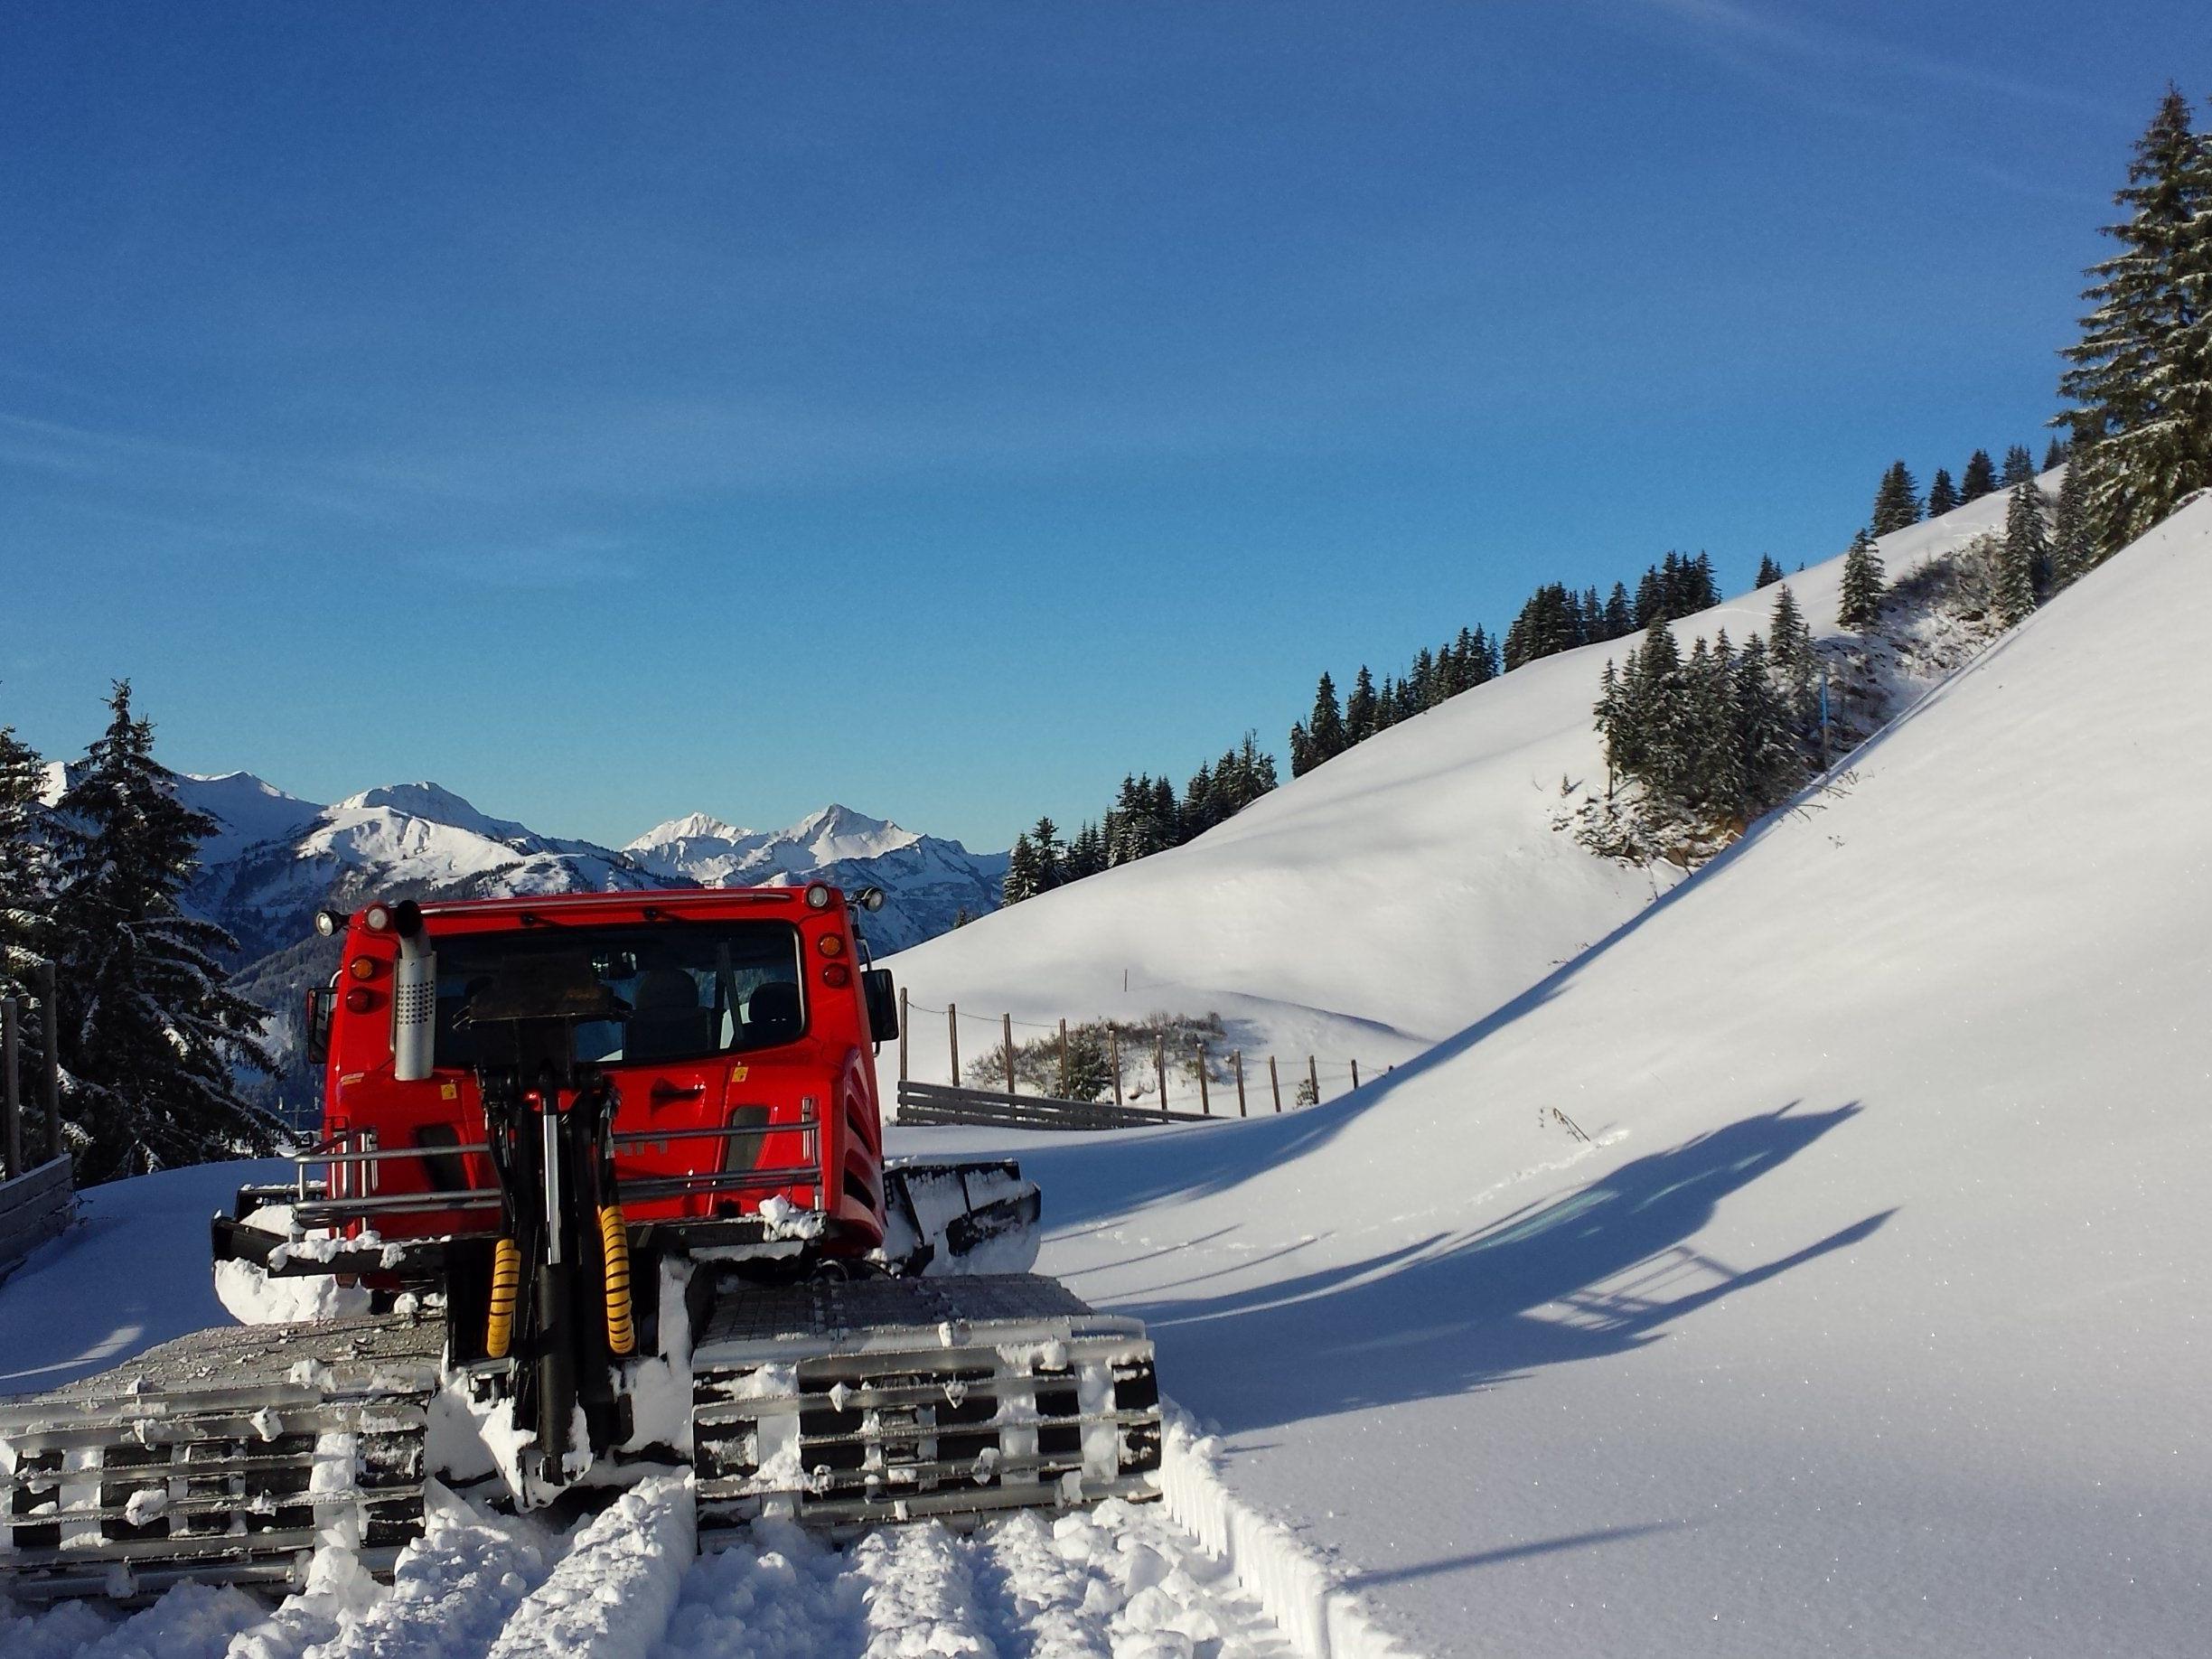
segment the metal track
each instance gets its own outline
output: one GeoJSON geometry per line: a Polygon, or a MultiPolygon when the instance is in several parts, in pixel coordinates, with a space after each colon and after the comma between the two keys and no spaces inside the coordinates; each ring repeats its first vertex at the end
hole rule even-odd
{"type": "Polygon", "coordinates": [[[1052,1279],[1018,1275],[745,1286],[722,1294],[693,1350],[694,1446],[701,1530],[739,1526],[764,1514],[783,1514],[838,1533],[922,1516],[979,1518],[1005,1509],[1156,1497],[1161,1422],[1151,1346],[1138,1321],[1097,1314],[1052,1279]]]}
{"type": "Polygon", "coordinates": [[[0,1401],[0,1588],[24,1602],[101,1594],[120,1601],[147,1600],[183,1579],[294,1589],[318,1542],[342,1538],[375,1570],[388,1570],[403,1544],[420,1532],[426,1413],[444,1346],[443,1324],[396,1317],[310,1325],[211,1328],[157,1347],[110,1373],[47,1394],[0,1401]]]}
{"type": "MultiPolygon", "coordinates": [[[[1015,1508],[1157,1497],[1161,1429],[1151,1345],[1138,1321],[1097,1314],[1051,1279],[1016,1275],[769,1283],[725,1280],[690,1350],[698,1522],[708,1537],[774,1514],[843,1536],[884,1523],[935,1516],[957,1524],[1015,1508]]],[[[443,1322],[396,1316],[308,1325],[217,1328],[176,1340],[98,1377],[43,1395],[0,1401],[0,1589],[28,1603],[81,1595],[141,1602],[185,1579],[295,1589],[316,1545],[342,1539],[380,1572],[421,1529],[427,1413],[445,1348],[443,1322]]]]}

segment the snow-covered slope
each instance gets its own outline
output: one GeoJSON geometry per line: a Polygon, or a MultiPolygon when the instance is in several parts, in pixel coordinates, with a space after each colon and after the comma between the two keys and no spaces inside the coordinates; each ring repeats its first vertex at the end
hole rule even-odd
{"type": "MultiPolygon", "coordinates": [[[[1036,897],[901,955],[892,965],[917,1003],[1050,1025],[1059,1018],[1220,1011],[1245,1049],[1356,1058],[1371,1068],[1403,1060],[1516,993],[1645,906],[1673,873],[1633,870],[1593,857],[1551,826],[1567,804],[1562,789],[1605,777],[1591,713],[1604,661],[1634,642],[1613,642],[1538,661],[1389,729],[1274,792],[1189,845],[1036,897]]],[[[2003,522],[2005,498],[1994,495],[1880,541],[1891,579],[2003,522]]],[[[1674,625],[1682,642],[1725,627],[1736,642],[1767,629],[1775,594],[1762,589],[1674,625]]],[[[1815,633],[1835,633],[1841,558],[1789,578],[1815,633]]],[[[944,1020],[915,1020],[915,1074],[943,1078],[944,1020]]],[[[965,1039],[970,1054],[992,1038],[979,1031],[965,1039]]]]}
{"type": "MultiPolygon", "coordinates": [[[[2197,1653],[2212,1607],[2212,1429],[2201,1409],[2212,1314],[2211,1113],[2212,1043],[2212,670],[2193,619],[2212,612],[2212,501],[2204,501],[2083,581],[1861,751],[1847,778],[1782,815],[1587,952],[1379,1084],[1314,1111],[1248,1124],[1027,1146],[1055,1231],[1042,1263],[1094,1299],[1144,1314],[1159,1343],[1163,1384],[1227,1432],[1233,1486],[1300,1526],[1418,1646],[1434,1654],[2197,1653]]],[[[1378,794],[1368,823],[1342,805],[1345,844],[1371,847],[1397,808],[1378,794]]],[[[990,1139],[908,1132],[904,1149],[990,1139]]]]}
{"type": "Polygon", "coordinates": [[[198,857],[202,867],[229,863],[252,846],[300,835],[323,809],[318,804],[290,794],[248,772],[236,772],[215,775],[179,774],[175,793],[186,805],[212,818],[218,825],[217,833],[201,844],[198,857]]]}

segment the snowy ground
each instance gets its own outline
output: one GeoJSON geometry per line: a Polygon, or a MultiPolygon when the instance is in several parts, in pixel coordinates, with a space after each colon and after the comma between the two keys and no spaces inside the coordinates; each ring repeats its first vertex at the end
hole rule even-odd
{"type": "Polygon", "coordinates": [[[1279,1120],[1022,1147],[1050,1202],[1044,1267],[1093,1300],[1148,1320],[1167,1386],[1223,1429],[1229,1485],[1301,1531],[1416,1648],[1437,1654],[2202,1654],[2212,1609],[2212,1427],[2201,1408],[2212,1320],[2212,1221],[2203,1176],[2212,1166],[2212,666],[2190,619],[2212,611],[2212,501],[2205,501],[2070,591],[1861,752],[1847,774],[1524,993],[1357,1096],[1279,1120]]]}
{"type": "MultiPolygon", "coordinates": [[[[32,1614],[0,1598],[0,1655],[6,1659],[457,1659],[556,1653],[615,1659],[772,1655],[828,1659],[913,1654],[1062,1659],[1297,1659],[1301,1650],[1231,1569],[1238,1555],[1277,1577],[1261,1585],[1297,1626],[1326,1627],[1330,1585],[1287,1539],[1262,1536],[1215,1481],[1207,1448],[1179,1420],[1169,1427],[1175,1487],[1166,1504],[1104,1505],[1088,1515],[1020,1515],[961,1538],[933,1523],[830,1549],[792,1528],[765,1529],[697,1560],[680,1482],[649,1486],[567,1534],[438,1492],[426,1538],[408,1553],[389,1589],[366,1579],[342,1553],[320,1558],[307,1590],[276,1607],[242,1592],[186,1586],[131,1617],[80,1605],[32,1614]]],[[[0,1288],[0,1393],[42,1390],[93,1373],[170,1337],[224,1322],[207,1264],[207,1219],[245,1182],[281,1179],[289,1164],[214,1165],[93,1188],[80,1195],[79,1223],[0,1288]]]]}
{"type": "Polygon", "coordinates": [[[436,1494],[426,1536],[406,1553],[389,1588],[362,1579],[342,1558],[323,1563],[310,1589],[275,1607],[236,1590],[183,1587],[129,1617],[79,1604],[28,1617],[0,1607],[0,1651],[12,1659],[476,1659],[558,1654],[599,1659],[850,1659],[907,1654],[1047,1659],[1292,1659],[1296,1652],[1252,1598],[1155,1505],[1106,1504],[1089,1515],[1021,1515],[961,1538],[933,1523],[874,1533],[848,1549],[830,1549],[794,1528],[762,1528],[732,1546],[695,1557],[681,1481],[668,1479],[636,1489],[613,1508],[563,1535],[436,1494]]]}

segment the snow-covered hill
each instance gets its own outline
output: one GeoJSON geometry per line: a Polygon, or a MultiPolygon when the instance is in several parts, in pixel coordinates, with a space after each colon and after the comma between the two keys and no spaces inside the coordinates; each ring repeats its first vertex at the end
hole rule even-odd
{"type": "MultiPolygon", "coordinates": [[[[1634,642],[1612,642],[1537,661],[1387,730],[1268,796],[1188,845],[1035,897],[902,955],[892,965],[919,1004],[1052,1025],[1056,1019],[1221,1012],[1233,1043],[1251,1051],[1356,1058],[1371,1071],[1405,1059],[1501,1003],[1635,915],[1676,876],[1671,869],[1636,870],[1595,858],[1552,827],[1573,795],[1606,773],[1591,715],[1603,664],[1634,642]]],[[[1997,494],[1884,539],[1879,545],[1892,581],[2003,523],[2006,498],[1997,494]]],[[[1736,642],[1767,630],[1775,593],[1748,594],[1673,626],[1683,642],[1725,627],[1736,642]]],[[[1835,635],[1842,558],[1788,578],[1815,633],[1835,635]]],[[[944,1077],[944,1020],[917,1018],[912,1036],[917,1076],[944,1077]]],[[[967,1054],[997,1039],[980,1029],[962,1040],[967,1054]]],[[[1917,689],[1907,664],[1897,691],[1917,689]]]]}
{"type": "MultiPolygon", "coordinates": [[[[1048,1195],[1046,1270],[1152,1323],[1165,1385],[1225,1430],[1235,1489],[1298,1524],[1420,1649],[1435,1654],[2198,1653],[2212,1605],[2212,1432],[2201,1407],[2212,1313],[2209,1079],[2212,1075],[2212,672],[2195,619],[2212,612],[2212,501],[2201,501],[2067,592],[1860,752],[1847,776],[1785,813],[1590,949],[1382,1082],[1322,1108],[1246,1125],[1030,1144],[1023,1153],[1048,1195]]],[[[1398,810],[1380,795],[1366,823],[1341,806],[1345,845],[1373,846],[1398,810]]],[[[989,1135],[907,1132],[904,1146],[995,1143],[989,1135]]]]}

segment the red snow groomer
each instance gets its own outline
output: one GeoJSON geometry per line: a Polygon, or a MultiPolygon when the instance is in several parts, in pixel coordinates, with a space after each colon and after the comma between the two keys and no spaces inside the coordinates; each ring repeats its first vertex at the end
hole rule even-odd
{"type": "Polygon", "coordinates": [[[1160,1420],[1150,1345],[1138,1322],[1095,1314],[1054,1281],[1031,1275],[1039,1196],[1010,1161],[924,1165],[886,1160],[871,1048],[896,1033],[891,976],[869,965],[858,919],[882,900],[815,886],[374,904],[318,922],[342,943],[337,975],[308,1000],[309,1050],[325,1063],[323,1131],[286,1185],[248,1186],[213,1227],[218,1280],[234,1308],[304,1275],[334,1278],[358,1310],[316,1321],[203,1331],[72,1388],[0,1405],[0,1588],[22,1597],[149,1595],[183,1578],[292,1584],[334,1524],[379,1568],[420,1529],[423,1479],[485,1486],[525,1508],[670,1466],[689,1466],[703,1530],[777,1513],[840,1531],[890,1521],[1155,1495],[1160,1420]]]}

